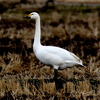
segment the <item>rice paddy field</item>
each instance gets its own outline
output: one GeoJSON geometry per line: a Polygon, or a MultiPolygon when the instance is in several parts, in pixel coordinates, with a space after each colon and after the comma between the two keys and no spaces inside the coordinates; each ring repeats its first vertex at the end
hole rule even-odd
{"type": "Polygon", "coordinates": [[[44,6],[45,4],[40,2],[35,4],[30,2],[23,4],[18,2],[18,0],[12,1],[8,0],[2,1],[0,3],[0,100],[100,100],[100,22],[100,6],[88,5],[78,4],[80,5],[63,5],[57,4],[53,6],[50,4],[48,7],[44,6]],[[43,64],[36,58],[33,52],[33,48],[32,46],[34,38],[35,24],[35,20],[29,20],[22,18],[26,15],[34,11],[39,13],[41,17],[41,29],[42,33],[41,38],[41,43],[44,45],[51,45],[61,47],[70,51],[74,53],[83,60],[83,63],[87,68],[79,67],[68,68],[64,70],[59,70],[58,75],[59,85],[59,89],[57,92],[55,88],[55,83],[52,79],[54,75],[54,69],[43,64]]]}

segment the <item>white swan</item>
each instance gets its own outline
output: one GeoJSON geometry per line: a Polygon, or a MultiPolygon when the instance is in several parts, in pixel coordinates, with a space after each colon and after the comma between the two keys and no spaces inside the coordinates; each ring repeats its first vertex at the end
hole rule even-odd
{"type": "Polygon", "coordinates": [[[66,68],[75,66],[76,65],[80,65],[84,67],[83,63],[82,65],[82,60],[79,58],[74,54],[66,50],[59,47],[51,46],[45,46],[41,45],[40,39],[41,37],[40,21],[40,17],[38,13],[34,12],[30,13],[27,17],[26,15],[24,18],[28,18],[35,19],[36,23],[35,29],[35,33],[33,46],[34,52],[37,58],[43,63],[54,67],[55,71],[54,69],[54,79],[57,79],[57,76],[58,70],[62,69],[66,69],[66,68]]]}

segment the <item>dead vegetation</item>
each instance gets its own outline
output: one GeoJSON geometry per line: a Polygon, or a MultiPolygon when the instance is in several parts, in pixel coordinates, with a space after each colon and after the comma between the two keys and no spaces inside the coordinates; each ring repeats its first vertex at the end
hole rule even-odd
{"type": "Polygon", "coordinates": [[[84,5],[76,6],[64,6],[56,5],[54,9],[47,9],[46,11],[42,8],[43,4],[18,4],[14,2],[8,2],[6,1],[4,6],[2,2],[0,3],[5,11],[1,13],[0,28],[0,99],[17,100],[51,100],[55,99],[62,100],[73,100],[71,99],[80,100],[99,100],[100,94],[100,38],[100,27],[99,23],[100,19],[100,14],[99,7],[83,6],[84,5]],[[42,34],[41,41],[43,45],[53,45],[61,47],[69,50],[74,53],[82,59],[84,64],[87,68],[82,68],[76,67],[70,68],[60,71],[58,76],[59,80],[61,79],[62,88],[57,92],[55,90],[55,83],[52,81],[46,82],[45,79],[53,79],[53,69],[45,65],[38,61],[34,55],[32,45],[34,35],[34,31],[35,23],[31,20],[26,20],[22,17],[32,11],[38,11],[41,17],[41,24],[42,34]]]}

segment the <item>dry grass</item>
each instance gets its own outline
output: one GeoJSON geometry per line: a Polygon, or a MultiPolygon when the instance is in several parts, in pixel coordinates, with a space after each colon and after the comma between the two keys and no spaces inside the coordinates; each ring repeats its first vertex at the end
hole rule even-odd
{"type": "Polygon", "coordinates": [[[2,19],[0,21],[0,77],[0,99],[8,98],[8,100],[51,100],[55,99],[62,100],[70,100],[74,99],[79,100],[99,100],[100,94],[100,42],[100,38],[99,33],[100,35],[99,14],[99,7],[74,6],[70,7],[56,5],[54,10],[50,9],[49,9],[45,12],[43,12],[42,5],[38,4],[34,6],[31,4],[17,4],[14,2],[5,2],[5,3],[4,7],[8,7],[8,9],[1,14],[2,19]],[[63,88],[61,89],[57,92],[55,90],[55,83],[50,81],[48,82],[43,81],[46,79],[52,79],[54,70],[51,68],[39,62],[36,58],[33,52],[32,45],[33,38],[34,34],[34,28],[35,26],[34,21],[28,20],[23,19],[23,16],[32,11],[37,11],[40,13],[41,17],[41,24],[42,34],[41,41],[43,45],[53,45],[61,47],[67,49],[72,52],[74,53],[82,59],[84,64],[86,68],[75,67],[66,69],[61,71],[59,71],[58,79],[62,79],[65,81],[63,85],[63,88]],[[14,4],[13,8],[11,5],[14,4]]]}
{"type": "MultiPolygon", "coordinates": [[[[64,88],[59,90],[57,93],[55,90],[55,85],[54,81],[53,83],[45,83],[43,80],[42,82],[37,88],[35,84],[34,86],[34,82],[32,83],[31,83],[28,81],[24,79],[22,80],[17,80],[15,79],[16,81],[13,80],[14,78],[13,79],[5,80],[4,79],[0,80],[0,96],[3,100],[3,97],[16,99],[23,98],[23,99],[27,98],[28,100],[33,99],[37,100],[40,99],[40,100],[44,99],[48,100],[47,99],[51,100],[51,99],[55,98],[56,94],[58,98],[62,100],[62,99],[66,98],[66,99],[70,98],[68,99],[76,99],[74,98],[78,99],[89,100],[91,97],[94,100],[98,100],[100,92],[99,89],[95,92],[95,90],[93,90],[91,85],[89,81],[88,80],[76,82],[77,83],[69,82],[68,82],[64,84],[64,88]]],[[[38,82],[37,84],[39,84],[38,82]]]]}

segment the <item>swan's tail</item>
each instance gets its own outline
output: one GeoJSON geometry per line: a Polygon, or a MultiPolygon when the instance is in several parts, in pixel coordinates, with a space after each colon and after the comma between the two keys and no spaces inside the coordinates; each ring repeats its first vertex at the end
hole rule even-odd
{"type": "Polygon", "coordinates": [[[75,61],[71,61],[67,60],[66,62],[65,60],[65,63],[70,64],[77,66],[85,67],[85,68],[87,67],[83,65],[82,60],[80,60],[80,62],[75,61]]]}
{"type": "Polygon", "coordinates": [[[79,66],[87,68],[86,67],[84,64],[83,66],[82,60],[79,64],[79,66]]]}
{"type": "Polygon", "coordinates": [[[79,64],[81,67],[85,67],[86,69],[86,66],[84,66],[82,61],[83,60],[79,59],[79,64]]]}
{"type": "Polygon", "coordinates": [[[80,66],[87,68],[86,67],[86,66],[82,64],[80,66]]]}

